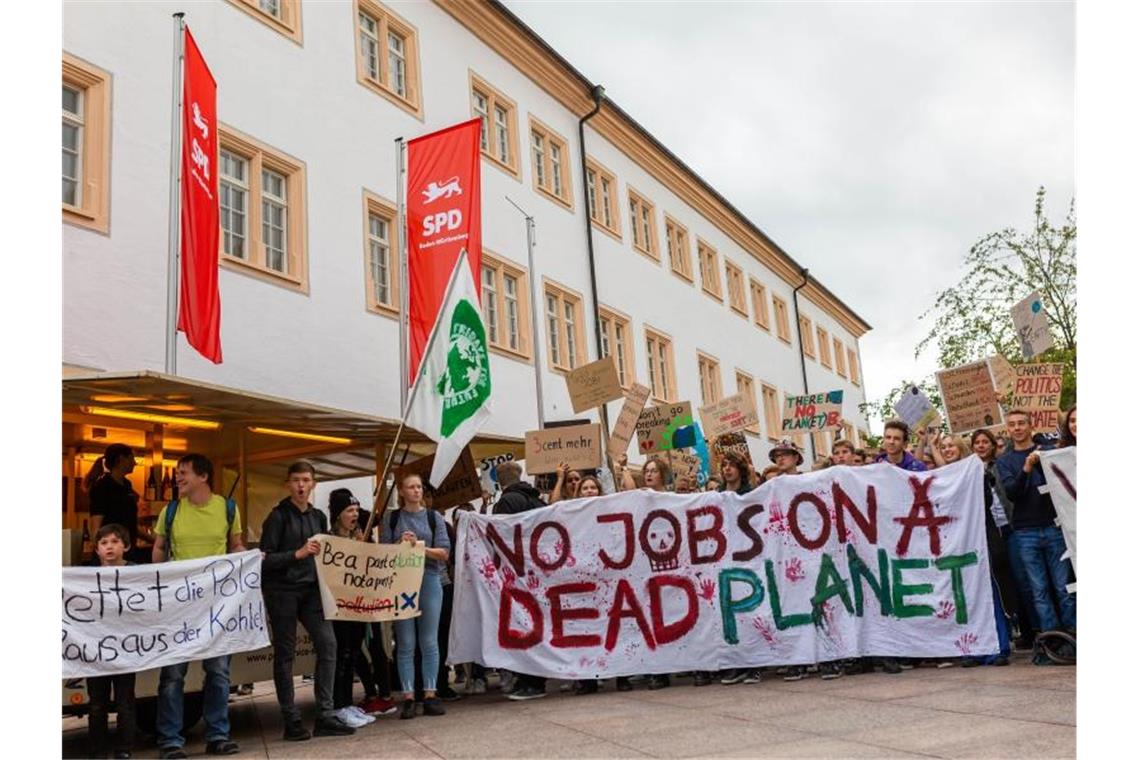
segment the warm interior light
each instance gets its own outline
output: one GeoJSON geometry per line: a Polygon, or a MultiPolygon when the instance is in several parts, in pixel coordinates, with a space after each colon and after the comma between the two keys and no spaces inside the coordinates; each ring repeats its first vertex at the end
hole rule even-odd
{"type": "Polygon", "coordinates": [[[141,397],[117,394],[98,394],[90,396],[90,400],[99,403],[119,403],[143,401],[149,400],[145,397],[141,397]]]}
{"type": "Polygon", "coordinates": [[[249,432],[306,440],[343,444],[349,444],[353,441],[348,438],[315,434],[284,430],[260,427],[248,427],[249,432]]]}
{"type": "MultiPolygon", "coordinates": [[[[102,455],[94,452],[85,452],[78,455],[79,461],[93,463],[99,459],[102,455]]],[[[135,455],[135,462],[136,466],[145,467],[150,466],[155,464],[149,456],[139,456],[135,455]]],[[[178,463],[178,459],[168,459],[164,458],[161,466],[166,467],[176,468],[178,463]]]]}
{"type": "Polygon", "coordinates": [[[126,410],[102,407],[85,406],[79,408],[86,414],[151,422],[169,425],[211,430],[216,430],[221,426],[219,422],[165,415],[136,412],[126,410]]]}

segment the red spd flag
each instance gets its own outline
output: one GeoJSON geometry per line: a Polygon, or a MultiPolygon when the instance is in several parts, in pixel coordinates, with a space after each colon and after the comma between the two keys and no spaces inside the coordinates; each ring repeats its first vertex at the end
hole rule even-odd
{"type": "Polygon", "coordinates": [[[481,291],[480,122],[478,118],[408,141],[407,227],[409,296],[409,383],[414,382],[430,334],[443,300],[447,284],[461,250],[466,249],[477,291],[481,291]]]}
{"type": "Polygon", "coordinates": [[[189,30],[184,28],[184,58],[181,189],[181,256],[178,330],[184,332],[189,343],[202,355],[216,364],[222,362],[220,335],[220,297],[218,289],[219,209],[216,158],[218,154],[216,111],[216,83],[189,30]]]}

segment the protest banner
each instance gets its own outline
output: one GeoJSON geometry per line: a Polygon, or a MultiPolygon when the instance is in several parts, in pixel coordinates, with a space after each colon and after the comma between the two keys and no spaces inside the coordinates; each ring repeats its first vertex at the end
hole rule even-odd
{"type": "Polygon", "coordinates": [[[644,454],[692,446],[696,444],[691,404],[686,401],[649,407],[643,410],[635,423],[639,444],[639,450],[644,454]]]}
{"type": "Polygon", "coordinates": [[[407,543],[391,544],[377,544],[329,535],[320,535],[315,537],[322,544],[320,553],[315,556],[318,581],[325,620],[377,622],[420,616],[419,595],[424,570],[425,548],[422,541],[411,547],[407,543]]]}
{"type": "Polygon", "coordinates": [[[1058,430],[1064,369],[1064,365],[1060,363],[1035,363],[1014,366],[1015,380],[1009,408],[1023,410],[1030,414],[1031,424],[1035,430],[1043,432],[1054,432],[1058,430]]]}
{"type": "Polygon", "coordinates": [[[984,360],[936,372],[936,377],[952,434],[967,433],[982,427],[990,427],[1005,423],[998,401],[988,363],[984,360]]]}
{"type": "Polygon", "coordinates": [[[724,398],[719,401],[699,408],[699,412],[704,434],[710,438],[756,426],[760,423],[753,397],[746,394],[739,393],[724,398]]]}
{"type": "Polygon", "coordinates": [[[1030,360],[1053,346],[1054,341],[1039,293],[1035,291],[1011,308],[1011,316],[1019,342],[1023,359],[1030,360]]]}
{"type": "Polygon", "coordinates": [[[994,387],[1000,401],[1004,401],[1012,393],[1015,377],[1013,365],[1003,356],[998,353],[987,358],[994,382],[994,387]]]}
{"type": "Polygon", "coordinates": [[[574,413],[578,413],[624,396],[624,391],[620,382],[614,357],[608,356],[580,367],[566,374],[566,383],[574,413]]]}
{"type": "MultiPolygon", "coordinates": [[[[1077,569],[1076,556],[1076,485],[1077,481],[1076,446],[1040,451],[1040,463],[1045,476],[1048,491],[1057,514],[1056,524],[1061,528],[1067,549],[1065,556],[1071,561],[1075,575],[1077,569]]],[[[1069,591],[1076,592],[1075,583],[1069,585],[1069,591]]]]}
{"type": "Polygon", "coordinates": [[[262,648],[270,644],[261,590],[262,553],[254,551],[157,564],[110,567],[72,567],[63,569],[62,606],[62,644],[63,678],[73,678],[134,672],[162,666],[262,648]]]}
{"type": "Polygon", "coordinates": [[[449,644],[449,662],[475,662],[541,676],[571,679],[728,668],[806,664],[861,656],[954,657],[998,652],[985,532],[982,462],[972,456],[931,473],[911,473],[889,465],[830,469],[794,477],[775,478],[746,495],[707,492],[682,495],[639,490],[569,502],[558,509],[491,517],[464,512],[458,527],[455,602],[449,644]]]}
{"type": "Polygon", "coordinates": [[[396,484],[400,482],[405,475],[416,474],[420,476],[424,486],[425,493],[431,496],[431,505],[438,509],[444,509],[481,498],[482,494],[482,487],[479,473],[476,469],[469,446],[463,450],[454,466],[438,487],[432,487],[428,481],[434,461],[434,455],[423,457],[396,469],[396,484]]]}
{"type": "Polygon", "coordinates": [[[625,401],[623,405],[607,443],[607,452],[610,457],[616,459],[627,453],[628,447],[636,428],[636,424],[650,394],[650,387],[635,383],[625,395],[625,401]]]}
{"type": "Polygon", "coordinates": [[[711,447],[712,471],[720,474],[724,454],[730,451],[735,452],[741,456],[750,464],[754,465],[745,435],[739,431],[718,436],[713,442],[711,447]]]}
{"type": "Polygon", "coordinates": [[[837,390],[825,393],[796,396],[788,395],[785,398],[781,431],[785,434],[837,430],[841,429],[843,390],[837,390]]]}
{"type": "Polygon", "coordinates": [[[939,414],[930,400],[917,386],[910,385],[902,394],[893,407],[897,417],[907,424],[913,433],[921,431],[939,419],[939,414]]]}
{"type": "Polygon", "coordinates": [[[601,436],[601,424],[583,424],[525,432],[526,470],[530,475],[556,472],[560,463],[564,462],[572,469],[592,469],[602,465],[601,436]]]}

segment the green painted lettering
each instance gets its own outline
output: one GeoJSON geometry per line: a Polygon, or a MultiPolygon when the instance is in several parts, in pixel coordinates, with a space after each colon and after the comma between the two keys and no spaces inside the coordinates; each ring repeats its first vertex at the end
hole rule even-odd
{"type": "Polygon", "coordinates": [[[812,622],[812,615],[808,613],[800,613],[789,615],[785,617],[782,613],[778,587],[775,575],[774,564],[772,560],[765,560],[765,567],[766,576],[768,583],[770,601],[777,630],[785,630],[789,628],[806,625],[812,622]]]}
{"type": "Polygon", "coordinates": [[[847,582],[838,572],[833,560],[829,554],[823,553],[821,557],[820,571],[816,581],[815,592],[812,598],[812,619],[815,625],[819,625],[822,619],[822,607],[824,602],[831,597],[839,596],[848,612],[853,613],[852,603],[847,586],[847,582]]]}
{"type": "Polygon", "coordinates": [[[968,620],[967,604],[962,579],[962,568],[977,564],[978,560],[976,553],[971,552],[963,555],[950,555],[935,559],[935,567],[940,570],[949,570],[951,574],[952,585],[955,607],[955,619],[958,624],[966,624],[968,620]]]}
{"type": "Polygon", "coordinates": [[[764,596],[763,587],[757,574],[751,570],[743,568],[725,568],[719,573],[719,589],[720,607],[722,616],[723,636],[726,643],[735,645],[739,643],[737,628],[735,617],[737,613],[749,612],[760,606],[764,596]],[[749,584],[750,592],[746,597],[736,600],[732,598],[732,582],[749,584]]]}
{"type": "Polygon", "coordinates": [[[908,605],[905,600],[906,596],[911,595],[930,594],[933,590],[933,584],[903,584],[902,571],[906,569],[924,569],[930,567],[930,561],[926,559],[918,559],[898,558],[891,560],[892,580],[892,596],[895,616],[899,618],[921,617],[933,615],[934,609],[928,605],[908,605]]]}
{"type": "Polygon", "coordinates": [[[848,566],[853,585],[855,616],[863,617],[864,601],[863,581],[864,579],[880,602],[880,614],[885,617],[892,614],[891,594],[888,557],[885,549],[878,549],[879,575],[877,579],[858,554],[853,545],[847,544],[848,566]]]}

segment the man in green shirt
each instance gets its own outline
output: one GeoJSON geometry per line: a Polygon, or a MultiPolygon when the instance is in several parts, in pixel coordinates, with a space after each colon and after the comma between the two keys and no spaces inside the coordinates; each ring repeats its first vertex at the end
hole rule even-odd
{"type": "MultiPolygon", "coordinates": [[[[212,492],[213,464],[202,454],[188,454],[178,461],[176,474],[181,500],[164,508],[157,519],[152,561],[156,563],[172,560],[195,559],[244,551],[240,516],[223,497],[212,492]],[[166,511],[175,505],[174,517],[168,532],[166,511]]],[[[230,656],[223,655],[201,660],[205,676],[203,688],[203,718],[206,725],[207,751],[211,754],[236,754],[240,749],[231,739],[228,712],[230,656]]],[[[160,673],[156,729],[161,758],[186,758],[182,734],[184,681],[189,662],[163,666],[160,673]]]]}

